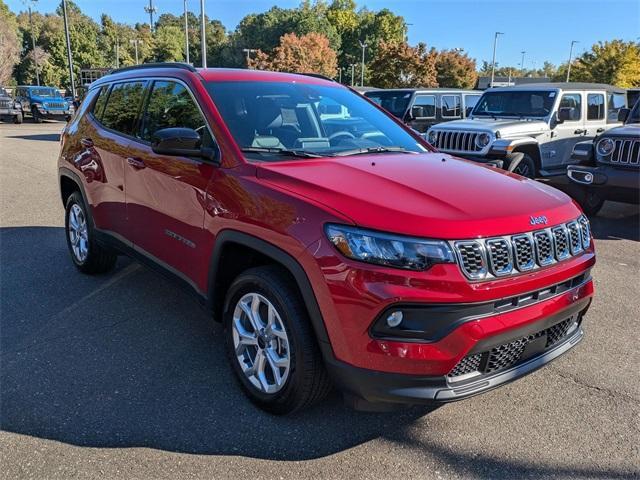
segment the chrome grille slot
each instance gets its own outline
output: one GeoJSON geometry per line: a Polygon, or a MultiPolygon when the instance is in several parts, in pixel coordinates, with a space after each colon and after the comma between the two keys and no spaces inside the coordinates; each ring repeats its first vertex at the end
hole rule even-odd
{"type": "Polygon", "coordinates": [[[570,256],[569,244],[567,234],[567,230],[564,225],[560,225],[551,229],[554,239],[556,260],[559,261],[566,259],[570,256]]]}
{"type": "Polygon", "coordinates": [[[462,268],[466,276],[472,279],[481,279],[485,277],[487,273],[487,267],[484,249],[481,243],[477,241],[463,241],[459,242],[456,242],[456,249],[458,253],[462,268]]]}
{"type": "Polygon", "coordinates": [[[533,246],[533,242],[528,234],[512,236],[512,241],[514,253],[514,262],[517,269],[522,272],[530,270],[534,268],[535,262],[533,246]]]}
{"type": "Polygon", "coordinates": [[[11,101],[9,100],[0,100],[0,108],[10,108],[11,104],[11,101]]]}
{"type": "Polygon", "coordinates": [[[615,140],[615,147],[609,162],[624,165],[640,165],[640,140],[624,139],[615,140]]]}
{"type": "Polygon", "coordinates": [[[470,280],[480,280],[496,278],[522,273],[549,266],[584,252],[590,245],[591,240],[590,225],[586,216],[582,215],[569,223],[511,236],[501,236],[487,239],[452,241],[451,245],[454,251],[463,274],[470,280]]]}
{"type": "Polygon", "coordinates": [[[449,130],[451,131],[439,131],[435,130],[435,135],[434,146],[439,149],[444,150],[448,150],[458,152],[477,152],[483,149],[478,148],[475,141],[479,133],[474,132],[449,130]]]}
{"type": "Polygon", "coordinates": [[[580,228],[577,221],[574,221],[567,223],[567,228],[569,240],[569,244],[571,255],[575,255],[583,251],[580,228]]]}
{"type": "Polygon", "coordinates": [[[545,266],[555,262],[553,244],[551,235],[548,230],[543,230],[534,233],[534,238],[537,262],[541,266],[545,266]]]}
{"type": "Polygon", "coordinates": [[[507,240],[501,238],[497,239],[491,239],[486,241],[486,247],[491,273],[496,276],[502,276],[510,274],[513,269],[513,265],[511,248],[507,240]]]}

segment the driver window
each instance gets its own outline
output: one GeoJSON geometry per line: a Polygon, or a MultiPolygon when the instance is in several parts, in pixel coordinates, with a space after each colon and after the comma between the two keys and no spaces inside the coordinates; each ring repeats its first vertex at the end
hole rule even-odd
{"type": "Polygon", "coordinates": [[[176,127],[193,129],[199,133],[204,147],[209,147],[213,145],[213,141],[208,129],[207,124],[194,100],[185,86],[179,83],[170,81],[156,81],[153,85],[141,123],[140,136],[143,140],[150,141],[156,131],[163,129],[176,127]]]}
{"type": "Polygon", "coordinates": [[[580,120],[581,116],[581,94],[577,93],[571,93],[567,94],[564,94],[561,99],[559,108],[572,108],[574,109],[573,113],[574,115],[571,121],[576,121],[580,120]]]}

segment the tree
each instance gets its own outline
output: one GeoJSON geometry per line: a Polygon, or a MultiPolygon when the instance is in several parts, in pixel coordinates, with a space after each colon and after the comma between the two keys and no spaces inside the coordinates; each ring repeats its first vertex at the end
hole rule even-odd
{"type": "Polygon", "coordinates": [[[477,81],[476,62],[467,55],[455,50],[443,50],[437,54],[436,58],[437,82],[440,87],[457,88],[464,88],[469,89],[475,87],[477,81]]]}
{"type": "MultiPolygon", "coordinates": [[[[573,62],[571,70],[571,81],[585,81],[610,84],[625,88],[640,87],[640,44],[633,42],[626,42],[622,40],[613,40],[611,41],[599,42],[593,45],[590,51],[585,52],[573,62]]],[[[566,66],[564,70],[566,79],[566,66]]]]}
{"type": "Polygon", "coordinates": [[[435,60],[437,55],[434,50],[427,51],[427,47],[423,42],[412,48],[405,42],[388,43],[383,41],[379,43],[377,55],[370,66],[372,85],[382,88],[421,87],[437,87],[435,60]]]}
{"type": "Polygon", "coordinates": [[[318,33],[311,33],[300,36],[293,33],[283,35],[278,46],[269,54],[258,50],[256,57],[249,61],[249,67],[258,69],[299,73],[318,73],[333,78],[337,71],[337,54],[331,47],[328,38],[318,33]]]}
{"type": "Polygon", "coordinates": [[[0,85],[7,85],[12,77],[14,67],[19,63],[21,50],[20,37],[16,16],[11,12],[2,0],[0,0],[0,85]]]}
{"type": "Polygon", "coordinates": [[[179,27],[170,25],[165,25],[156,28],[154,45],[152,55],[155,61],[160,62],[167,62],[180,61],[184,60],[184,42],[182,36],[182,32],[179,27]]]}

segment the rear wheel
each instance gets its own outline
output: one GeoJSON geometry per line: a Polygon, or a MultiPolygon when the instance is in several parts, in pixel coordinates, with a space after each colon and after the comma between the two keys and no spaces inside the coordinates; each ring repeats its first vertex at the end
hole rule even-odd
{"type": "Polygon", "coordinates": [[[308,407],[324,398],[331,386],[305,307],[296,288],[292,285],[286,273],[278,267],[268,266],[247,270],[236,279],[229,290],[223,319],[228,355],[235,374],[242,388],[251,401],[264,410],[276,414],[286,414],[308,407]]]}
{"type": "Polygon", "coordinates": [[[75,192],[70,195],[66,205],[65,226],[68,247],[73,261],[76,267],[83,273],[92,274],[103,273],[112,269],[115,265],[118,256],[112,251],[99,244],[95,239],[94,232],[89,219],[83,199],[79,192],[75,192]]]}

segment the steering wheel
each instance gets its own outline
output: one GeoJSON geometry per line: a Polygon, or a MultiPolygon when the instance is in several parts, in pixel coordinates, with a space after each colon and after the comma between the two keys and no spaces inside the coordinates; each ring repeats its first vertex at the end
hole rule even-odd
{"type": "Polygon", "coordinates": [[[348,139],[355,139],[356,137],[351,133],[347,131],[338,131],[340,132],[336,132],[329,136],[329,141],[331,145],[337,144],[336,139],[343,137],[347,138],[348,139]]]}

